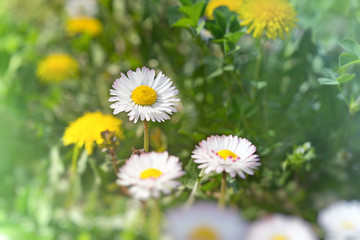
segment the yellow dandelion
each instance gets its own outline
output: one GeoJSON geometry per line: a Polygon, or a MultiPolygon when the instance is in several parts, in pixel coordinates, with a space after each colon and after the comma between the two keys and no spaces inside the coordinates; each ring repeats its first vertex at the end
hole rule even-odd
{"type": "Polygon", "coordinates": [[[215,9],[221,6],[226,6],[230,11],[240,13],[240,9],[242,5],[243,1],[244,0],[210,0],[205,10],[205,16],[209,19],[213,19],[213,13],[215,9]]]}
{"type": "Polygon", "coordinates": [[[253,32],[253,36],[256,38],[260,38],[264,31],[267,38],[272,39],[276,39],[279,35],[280,39],[284,37],[284,33],[288,35],[291,30],[295,27],[297,19],[296,18],[296,13],[294,9],[287,0],[246,0],[243,5],[240,12],[240,17],[242,20],[241,25],[249,27],[247,31],[249,33],[253,32]]]}
{"type": "Polygon", "coordinates": [[[52,54],[43,59],[39,64],[37,70],[37,75],[42,81],[47,82],[59,82],[75,76],[78,71],[78,65],[76,61],[70,56],[66,54],[62,54],[52,54]]]}
{"type": "Polygon", "coordinates": [[[96,36],[100,34],[102,30],[102,25],[99,20],[95,19],[96,18],[89,17],[85,16],[87,17],[78,17],[72,18],[67,21],[67,31],[69,35],[74,35],[80,33],[85,33],[90,35],[91,36],[96,36]]]}
{"type": "Polygon", "coordinates": [[[116,133],[117,138],[123,138],[123,132],[121,127],[122,121],[119,119],[111,115],[105,115],[100,112],[95,112],[91,113],[87,113],[77,119],[68,126],[65,131],[63,138],[63,142],[65,146],[71,144],[75,144],[79,147],[82,147],[84,144],[86,150],[89,155],[92,154],[94,145],[95,143],[99,145],[103,143],[103,140],[101,136],[101,132],[108,130],[116,133]]]}

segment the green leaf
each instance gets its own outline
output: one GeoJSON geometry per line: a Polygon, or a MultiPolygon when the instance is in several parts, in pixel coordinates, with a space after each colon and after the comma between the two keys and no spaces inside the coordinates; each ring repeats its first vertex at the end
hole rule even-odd
{"type": "Polygon", "coordinates": [[[240,33],[235,33],[239,31],[241,27],[240,27],[238,19],[236,14],[232,12],[230,12],[228,8],[224,6],[222,6],[215,9],[213,14],[214,20],[210,21],[206,21],[206,29],[208,29],[216,39],[227,39],[232,41],[235,42],[239,39],[240,33]],[[232,35],[230,34],[234,33],[236,34],[229,39],[229,38],[225,37],[226,34],[232,35]]]}
{"type": "Polygon", "coordinates": [[[189,188],[192,188],[197,180],[199,175],[199,171],[196,164],[194,163],[192,159],[190,159],[186,165],[184,170],[187,174],[183,176],[183,184],[189,188]]]}
{"type": "Polygon", "coordinates": [[[205,26],[205,21],[201,21],[199,25],[197,26],[196,30],[195,30],[197,35],[199,35],[204,28],[205,26]]]}
{"type": "Polygon", "coordinates": [[[208,78],[214,78],[222,74],[223,72],[223,61],[220,59],[214,56],[210,56],[205,59],[206,66],[205,64],[205,73],[208,78]]]}
{"type": "Polygon", "coordinates": [[[360,64],[360,60],[355,60],[357,61],[353,61],[344,65],[340,66],[340,68],[341,70],[346,68],[352,65],[359,64],[360,64]]]}
{"type": "Polygon", "coordinates": [[[267,86],[267,82],[263,81],[251,81],[251,85],[255,87],[255,88],[259,90],[267,86]]]}
{"type": "Polygon", "coordinates": [[[235,67],[234,65],[227,65],[222,69],[225,71],[234,71],[235,67]]]}
{"type": "Polygon", "coordinates": [[[312,146],[310,142],[307,142],[302,145],[294,145],[293,147],[293,151],[291,154],[287,154],[286,160],[282,163],[282,167],[284,171],[288,169],[288,168],[292,168],[294,170],[299,168],[305,166],[305,164],[310,163],[316,156],[314,147],[312,146]]]}
{"type": "Polygon", "coordinates": [[[353,40],[349,39],[345,39],[341,41],[340,40],[339,45],[347,51],[354,54],[360,58],[360,45],[356,42],[353,40]]]}
{"type": "Polygon", "coordinates": [[[193,25],[193,21],[189,18],[183,18],[179,20],[172,25],[174,27],[192,27],[193,25]]]}
{"type": "Polygon", "coordinates": [[[354,61],[359,60],[359,57],[354,54],[346,52],[344,52],[340,54],[339,59],[339,65],[342,66],[350,63],[354,61]]]}
{"type": "Polygon", "coordinates": [[[190,26],[195,27],[196,27],[200,18],[203,14],[205,7],[206,4],[203,2],[199,2],[191,6],[183,6],[178,9],[187,16],[187,19],[190,19],[191,23],[190,26]]]}
{"type": "Polygon", "coordinates": [[[184,6],[191,6],[192,5],[192,1],[190,0],[179,0],[180,4],[182,4],[184,6]]]}
{"type": "Polygon", "coordinates": [[[339,85],[339,82],[335,80],[328,78],[319,78],[318,81],[320,85],[339,85]]]}
{"type": "Polygon", "coordinates": [[[344,74],[342,75],[335,80],[341,84],[342,83],[343,83],[351,81],[355,78],[356,75],[354,74],[344,74]]]}
{"type": "Polygon", "coordinates": [[[207,74],[207,78],[209,78],[209,79],[217,77],[221,75],[222,73],[223,75],[223,69],[221,68],[219,68],[209,74],[208,76],[207,74]]]}
{"type": "Polygon", "coordinates": [[[351,100],[349,108],[350,114],[352,115],[359,111],[360,109],[360,96],[355,100],[353,97],[351,100]]]}
{"type": "Polygon", "coordinates": [[[239,40],[245,33],[241,32],[231,32],[226,34],[225,33],[225,38],[229,41],[233,43],[237,43],[239,40]]]}
{"type": "Polygon", "coordinates": [[[226,55],[229,55],[234,53],[240,50],[240,46],[236,45],[236,46],[230,43],[228,43],[227,42],[225,51],[226,55]]]}
{"type": "Polygon", "coordinates": [[[334,71],[331,69],[325,68],[324,70],[323,68],[322,74],[327,77],[335,80],[336,79],[336,75],[334,71]]]}
{"type": "Polygon", "coordinates": [[[11,56],[8,52],[4,51],[0,51],[0,75],[4,74],[8,68],[11,56]]]}
{"type": "Polygon", "coordinates": [[[227,29],[227,21],[226,16],[229,11],[228,10],[226,7],[220,7],[216,9],[215,10],[213,14],[214,19],[216,23],[222,30],[224,35],[227,29]]]}

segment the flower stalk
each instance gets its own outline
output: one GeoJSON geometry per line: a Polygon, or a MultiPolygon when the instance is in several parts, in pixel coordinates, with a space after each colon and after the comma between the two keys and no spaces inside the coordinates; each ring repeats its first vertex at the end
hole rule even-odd
{"type": "Polygon", "coordinates": [[[144,120],[144,150],[145,152],[149,152],[149,122],[146,120],[144,120]]]}
{"type": "Polygon", "coordinates": [[[75,143],[73,150],[72,158],[71,171],[71,179],[74,179],[75,176],[77,171],[77,163],[79,152],[79,146],[76,144],[75,143]]]}
{"type": "Polygon", "coordinates": [[[159,204],[157,199],[153,199],[151,208],[151,212],[150,216],[151,220],[149,222],[149,235],[151,240],[157,240],[159,239],[159,235],[160,217],[160,213],[159,204]]]}
{"type": "Polygon", "coordinates": [[[224,208],[225,206],[225,198],[227,189],[226,184],[226,178],[227,176],[225,170],[222,174],[221,184],[221,188],[219,200],[218,205],[220,208],[224,208]]]}
{"type": "Polygon", "coordinates": [[[113,167],[115,174],[119,173],[118,172],[117,159],[115,151],[115,148],[118,143],[118,140],[116,136],[116,132],[112,132],[108,130],[101,132],[101,136],[103,140],[103,142],[100,147],[104,150],[102,151],[108,151],[111,158],[113,167]]]}

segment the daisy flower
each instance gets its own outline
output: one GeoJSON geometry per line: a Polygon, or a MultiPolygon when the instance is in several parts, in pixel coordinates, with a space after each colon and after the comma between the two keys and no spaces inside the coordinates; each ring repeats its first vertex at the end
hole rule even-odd
{"type": "Polygon", "coordinates": [[[235,211],[228,209],[219,209],[215,203],[209,203],[203,202],[201,203],[196,203],[188,209],[178,208],[171,210],[166,214],[166,218],[168,226],[167,231],[168,235],[174,240],[228,240],[234,240],[243,239],[246,228],[246,223],[235,211]]]}
{"type": "Polygon", "coordinates": [[[252,224],[249,229],[247,235],[246,240],[315,240],[317,239],[316,235],[310,225],[306,222],[300,218],[282,215],[275,215],[258,220],[252,224]]]}
{"type": "Polygon", "coordinates": [[[114,96],[109,98],[109,102],[115,102],[109,107],[115,110],[112,113],[117,114],[120,112],[128,112],[129,120],[135,123],[140,119],[141,120],[162,122],[169,119],[171,114],[177,111],[174,107],[179,99],[173,97],[178,94],[178,90],[172,85],[172,81],[160,72],[155,78],[155,71],[152,69],[150,70],[144,66],[142,69],[137,68],[136,72],[129,70],[126,77],[122,72],[121,77],[114,82],[113,87],[110,91],[110,94],[114,96]]]}
{"type": "Polygon", "coordinates": [[[205,12],[205,16],[209,19],[213,19],[213,13],[216,8],[223,6],[227,7],[230,11],[239,13],[242,5],[243,0],[210,0],[210,1],[206,7],[205,12]]]}
{"type": "Polygon", "coordinates": [[[201,141],[193,152],[192,157],[195,163],[201,164],[197,167],[203,169],[204,167],[206,175],[212,171],[216,171],[218,173],[225,172],[229,173],[233,178],[238,174],[241,178],[245,178],[244,172],[253,176],[254,170],[260,165],[259,160],[259,156],[255,154],[256,148],[251,142],[244,138],[240,138],[236,136],[216,136],[218,135],[209,137],[205,140],[201,141]]]}
{"type": "Polygon", "coordinates": [[[295,26],[296,20],[296,13],[294,9],[287,0],[245,0],[241,8],[240,15],[240,19],[242,19],[241,25],[246,26],[248,28],[247,32],[249,33],[253,32],[253,36],[256,38],[260,38],[264,31],[267,38],[271,39],[275,39],[278,37],[283,38],[284,34],[288,34],[295,26]]]}
{"type": "Polygon", "coordinates": [[[117,184],[129,187],[129,191],[133,197],[142,200],[150,199],[151,197],[158,198],[162,192],[168,195],[172,189],[180,185],[180,183],[175,180],[184,174],[178,157],[169,155],[168,152],[158,153],[156,152],[142,153],[141,155],[133,154],[123,167],[119,169],[117,184]]]}
{"type": "Polygon", "coordinates": [[[360,239],[360,201],[341,201],[333,204],[321,211],[320,212],[318,218],[318,222],[324,231],[327,237],[326,239],[337,240],[345,240],[360,239]]]}
{"type": "Polygon", "coordinates": [[[87,113],[80,117],[70,124],[66,129],[63,137],[63,141],[64,145],[75,144],[79,147],[82,147],[84,144],[86,150],[89,155],[92,154],[95,143],[99,145],[103,143],[103,140],[101,136],[101,132],[108,130],[115,133],[118,138],[123,138],[123,132],[121,128],[122,121],[119,119],[111,115],[105,115],[100,112],[95,112],[91,113],[87,113]]]}
{"type": "Polygon", "coordinates": [[[80,17],[76,17],[70,18],[67,22],[67,24],[66,29],[69,35],[74,35],[84,33],[94,37],[100,34],[102,30],[102,25],[100,21],[95,18],[87,16],[78,16],[80,17]]]}
{"type": "Polygon", "coordinates": [[[96,15],[98,11],[98,7],[97,2],[96,0],[67,0],[65,4],[65,9],[68,15],[72,17],[83,16],[94,16],[96,15]]]}
{"type": "Polygon", "coordinates": [[[54,54],[49,55],[42,60],[40,62],[37,69],[37,77],[44,82],[59,82],[73,77],[77,74],[78,70],[78,65],[75,59],[73,59],[70,55],[60,53],[54,54]]]}

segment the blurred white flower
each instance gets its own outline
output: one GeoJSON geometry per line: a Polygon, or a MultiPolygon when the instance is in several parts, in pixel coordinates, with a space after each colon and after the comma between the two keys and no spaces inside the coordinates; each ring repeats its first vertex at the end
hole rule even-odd
{"type": "Polygon", "coordinates": [[[67,0],[65,4],[65,9],[67,13],[70,17],[89,16],[94,16],[97,14],[98,10],[98,5],[96,0],[67,0]]]}
{"type": "Polygon", "coordinates": [[[324,231],[326,236],[326,240],[356,240],[360,239],[360,201],[341,201],[332,204],[320,212],[318,218],[318,222],[324,231]]]}
{"type": "Polygon", "coordinates": [[[3,233],[0,233],[0,240],[10,240],[10,238],[7,234],[3,233]]]}
{"type": "Polygon", "coordinates": [[[144,200],[151,198],[151,197],[158,198],[162,192],[166,194],[169,194],[171,190],[180,185],[180,183],[175,180],[184,174],[180,163],[178,157],[169,155],[168,152],[159,153],[155,152],[151,152],[149,153],[144,153],[140,155],[134,154],[126,163],[119,171],[117,183],[123,186],[129,186],[129,191],[134,198],[144,200]]]}
{"type": "Polygon", "coordinates": [[[201,164],[197,168],[204,168],[206,175],[212,171],[219,173],[224,171],[228,173],[233,177],[235,177],[237,173],[241,178],[245,178],[244,172],[253,176],[254,170],[260,165],[259,161],[259,157],[256,153],[256,147],[251,142],[244,138],[240,138],[236,136],[216,136],[218,135],[209,137],[205,140],[201,141],[193,152],[192,157],[195,163],[201,164]]]}
{"type": "Polygon", "coordinates": [[[114,96],[109,98],[109,102],[115,102],[109,107],[115,110],[112,113],[117,114],[120,112],[128,112],[129,120],[132,121],[137,122],[140,117],[140,120],[163,122],[169,119],[171,114],[178,111],[174,107],[179,99],[173,97],[178,94],[178,90],[172,85],[172,81],[160,72],[155,78],[155,71],[152,69],[150,70],[144,66],[142,69],[137,68],[136,72],[132,71],[128,71],[127,76],[121,73],[121,77],[114,82],[113,87],[110,91],[110,94],[114,96]]]}
{"type": "Polygon", "coordinates": [[[199,34],[201,38],[204,42],[208,42],[215,37],[212,36],[212,35],[210,31],[203,27],[205,26],[205,21],[206,21],[204,17],[202,18],[200,18],[198,22],[198,26],[202,26],[202,27],[199,34]]]}
{"type": "Polygon", "coordinates": [[[168,225],[167,230],[167,234],[174,240],[238,240],[243,239],[246,228],[246,223],[237,212],[229,209],[222,209],[218,208],[217,204],[203,202],[201,203],[196,203],[188,209],[180,208],[176,208],[169,211],[166,216],[166,220],[168,225]]]}
{"type": "Polygon", "coordinates": [[[316,235],[310,225],[306,222],[300,218],[282,215],[275,215],[258,220],[250,226],[246,240],[315,240],[317,239],[316,235]]]}

